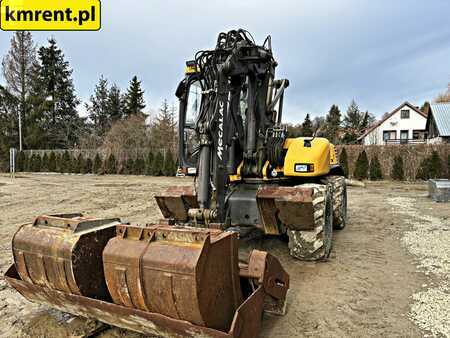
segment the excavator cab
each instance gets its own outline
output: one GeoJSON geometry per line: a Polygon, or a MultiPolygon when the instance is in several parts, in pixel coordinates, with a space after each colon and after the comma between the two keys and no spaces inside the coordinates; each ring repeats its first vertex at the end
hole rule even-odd
{"type": "Polygon", "coordinates": [[[180,83],[176,91],[176,95],[179,100],[179,121],[178,134],[179,142],[178,153],[179,165],[177,173],[178,176],[189,176],[196,175],[199,150],[199,145],[196,136],[196,124],[200,110],[202,95],[202,90],[201,83],[199,79],[199,73],[194,61],[186,61],[185,77],[180,83]]]}

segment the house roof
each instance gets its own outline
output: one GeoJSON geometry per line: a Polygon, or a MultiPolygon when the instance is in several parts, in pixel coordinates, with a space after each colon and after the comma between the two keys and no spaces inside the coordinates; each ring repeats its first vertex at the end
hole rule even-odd
{"type": "MultiPolygon", "coordinates": [[[[433,116],[435,122],[440,136],[450,136],[450,103],[441,103],[437,104],[431,104],[430,110],[431,110],[430,116],[433,116]]],[[[428,120],[427,125],[428,127],[428,120]]]]}
{"type": "Polygon", "coordinates": [[[405,105],[419,114],[424,117],[427,118],[427,114],[426,114],[416,107],[407,101],[406,101],[400,105],[388,114],[386,115],[379,121],[365,131],[362,135],[358,137],[358,140],[361,140],[366,136],[372,131],[378,127],[384,122],[404,107],[405,105]]]}

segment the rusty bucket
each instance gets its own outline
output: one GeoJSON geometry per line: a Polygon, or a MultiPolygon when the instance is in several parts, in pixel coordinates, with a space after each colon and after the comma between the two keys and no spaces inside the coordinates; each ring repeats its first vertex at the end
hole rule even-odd
{"type": "Polygon", "coordinates": [[[186,227],[160,226],[140,227],[122,225],[117,227],[117,236],[109,241],[103,253],[106,282],[114,303],[144,311],[158,313],[176,319],[185,320],[194,324],[224,331],[229,328],[235,312],[242,302],[242,297],[239,278],[238,253],[238,246],[236,234],[212,229],[205,229],[186,227]]]}
{"type": "Polygon", "coordinates": [[[102,252],[108,240],[115,236],[115,228],[120,219],[101,219],[85,217],[80,214],[65,214],[63,215],[40,216],[35,219],[34,223],[21,226],[14,236],[12,244],[15,266],[22,280],[40,286],[69,293],[106,300],[109,296],[104,279],[103,271],[102,252]]]}

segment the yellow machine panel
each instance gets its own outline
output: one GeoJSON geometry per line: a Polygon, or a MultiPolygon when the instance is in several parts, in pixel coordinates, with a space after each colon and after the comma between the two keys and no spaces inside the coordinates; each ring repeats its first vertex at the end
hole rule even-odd
{"type": "Polygon", "coordinates": [[[331,165],[335,165],[338,164],[336,151],[335,148],[334,144],[331,144],[330,142],[330,163],[331,165]]]}
{"type": "Polygon", "coordinates": [[[288,150],[284,162],[284,176],[314,177],[327,174],[330,170],[330,160],[331,146],[328,140],[324,138],[308,138],[300,137],[293,139],[288,139],[285,141],[284,148],[288,150]]]}

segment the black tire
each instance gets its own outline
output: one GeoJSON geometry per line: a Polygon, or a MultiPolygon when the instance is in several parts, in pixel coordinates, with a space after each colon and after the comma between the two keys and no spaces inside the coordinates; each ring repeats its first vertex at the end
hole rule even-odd
{"type": "Polygon", "coordinates": [[[308,261],[323,261],[327,260],[331,252],[332,247],[333,223],[332,184],[328,184],[326,185],[317,185],[318,188],[325,197],[323,202],[316,204],[315,208],[320,208],[324,211],[321,214],[318,209],[314,211],[318,216],[316,223],[316,227],[312,230],[288,230],[287,233],[289,237],[289,247],[291,256],[298,259],[308,261]]]}
{"type": "Polygon", "coordinates": [[[342,202],[340,206],[337,207],[340,208],[340,216],[336,217],[335,217],[334,221],[333,226],[335,230],[341,230],[345,228],[347,223],[347,217],[348,219],[347,212],[347,190],[346,185],[344,180],[344,185],[342,195],[342,202]]]}

